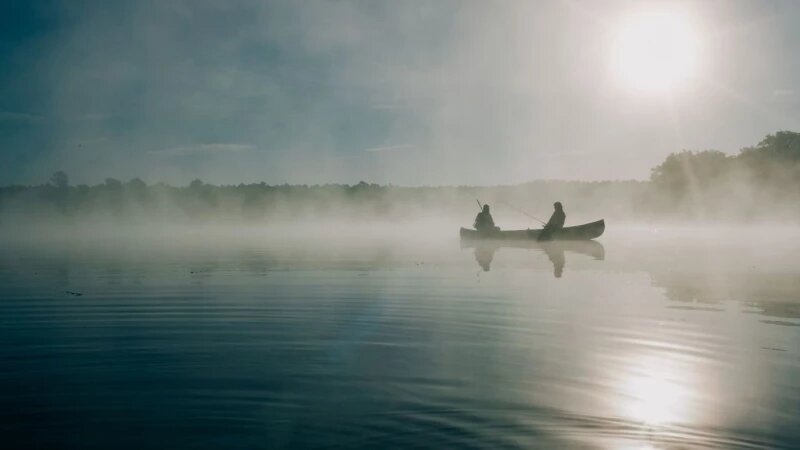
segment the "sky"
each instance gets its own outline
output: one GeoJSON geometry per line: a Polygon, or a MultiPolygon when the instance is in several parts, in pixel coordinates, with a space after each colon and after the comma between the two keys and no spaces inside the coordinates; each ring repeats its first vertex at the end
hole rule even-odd
{"type": "Polygon", "coordinates": [[[184,184],[196,178],[219,185],[257,182],[313,184],[371,182],[401,185],[506,184],[541,179],[599,180],[648,178],[651,169],[673,151],[713,149],[734,153],[779,130],[800,131],[800,8],[800,1],[717,0],[661,2],[574,0],[532,1],[177,1],[11,1],[0,4],[0,185],[42,183],[56,170],[65,170],[73,184],[102,182],[106,177],[184,184]],[[628,17],[657,11],[676,13],[691,29],[696,41],[692,72],[673,87],[655,92],[633,88],[614,65],[620,31],[628,17]]]}

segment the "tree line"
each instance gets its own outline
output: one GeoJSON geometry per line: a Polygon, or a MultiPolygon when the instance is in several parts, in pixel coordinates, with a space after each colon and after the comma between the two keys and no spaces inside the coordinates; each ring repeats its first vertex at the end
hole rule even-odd
{"type": "Polygon", "coordinates": [[[61,171],[54,173],[47,182],[37,186],[0,186],[0,220],[25,219],[57,219],[78,220],[104,218],[128,221],[162,219],[168,220],[265,222],[306,218],[338,218],[352,220],[383,218],[392,220],[441,215],[468,216],[476,212],[476,199],[492,204],[494,213],[526,220],[520,213],[549,214],[553,200],[563,201],[569,213],[591,217],[738,219],[800,218],[800,133],[781,131],[767,136],[755,146],[742,149],[736,156],[714,150],[674,152],[652,170],[649,181],[539,181],[507,186],[404,187],[366,183],[310,185],[270,185],[263,183],[228,185],[212,185],[196,179],[187,186],[173,186],[162,183],[149,185],[137,177],[125,183],[112,177],[97,185],[71,185],[67,174],[61,171]]]}
{"type": "Polygon", "coordinates": [[[800,132],[780,131],[765,137],[756,146],[742,148],[737,155],[730,155],[716,150],[694,151],[684,151],[670,154],[661,164],[652,169],[651,178],[650,200],[659,210],[694,217],[731,217],[768,219],[800,216],[800,141],[800,132]]]}

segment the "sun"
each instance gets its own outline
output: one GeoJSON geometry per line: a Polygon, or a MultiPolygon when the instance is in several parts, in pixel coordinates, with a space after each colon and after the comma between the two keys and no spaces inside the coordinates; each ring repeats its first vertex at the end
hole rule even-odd
{"type": "Polygon", "coordinates": [[[621,21],[613,44],[614,52],[613,58],[614,68],[622,84],[637,90],[651,92],[670,92],[695,74],[698,59],[699,43],[696,32],[691,22],[685,15],[671,12],[652,12],[630,15],[621,21]]]}

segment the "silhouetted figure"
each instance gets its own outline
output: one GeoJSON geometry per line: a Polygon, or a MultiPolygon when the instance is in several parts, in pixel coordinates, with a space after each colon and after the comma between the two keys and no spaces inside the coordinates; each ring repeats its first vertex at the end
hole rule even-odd
{"type": "Polygon", "coordinates": [[[501,230],[495,225],[492,217],[490,213],[490,208],[488,204],[484,204],[481,212],[476,216],[474,224],[474,228],[479,232],[488,233],[501,230]]]}
{"type": "Polygon", "coordinates": [[[541,241],[550,240],[554,231],[560,230],[564,227],[566,216],[563,210],[563,205],[559,202],[554,202],[554,212],[538,237],[537,240],[541,241]]]}

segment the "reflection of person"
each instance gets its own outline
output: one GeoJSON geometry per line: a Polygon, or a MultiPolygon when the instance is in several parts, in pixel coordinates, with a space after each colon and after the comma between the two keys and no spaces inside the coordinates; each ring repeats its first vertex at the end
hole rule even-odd
{"type": "Polygon", "coordinates": [[[500,242],[496,241],[484,241],[479,243],[471,242],[467,248],[474,248],[474,256],[481,269],[486,272],[490,271],[490,267],[496,252],[502,248],[519,248],[532,249],[544,252],[553,266],[553,274],[555,278],[561,278],[565,269],[566,255],[567,251],[591,257],[596,260],[604,261],[605,251],[601,243],[594,241],[557,241],[540,243],[528,241],[523,242],[507,241],[500,242]]]}
{"type": "Polygon", "coordinates": [[[554,277],[557,278],[561,278],[565,264],[565,252],[563,247],[557,243],[547,243],[541,245],[553,265],[554,277]]]}
{"type": "Polygon", "coordinates": [[[475,254],[475,258],[481,268],[486,272],[490,271],[490,265],[493,260],[494,254],[498,247],[489,245],[483,246],[480,245],[475,247],[474,254],[475,254]]]}
{"type": "Polygon", "coordinates": [[[501,230],[495,226],[493,219],[490,213],[490,208],[488,204],[484,204],[481,212],[476,216],[475,221],[473,226],[477,231],[486,233],[501,230]]]}
{"type": "Polygon", "coordinates": [[[553,206],[555,210],[547,223],[544,227],[537,240],[542,241],[551,239],[553,232],[562,229],[565,223],[566,216],[561,203],[556,201],[553,206]]]}

